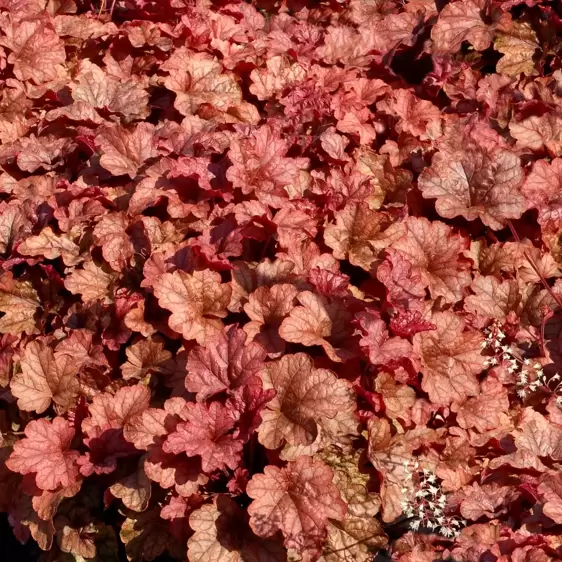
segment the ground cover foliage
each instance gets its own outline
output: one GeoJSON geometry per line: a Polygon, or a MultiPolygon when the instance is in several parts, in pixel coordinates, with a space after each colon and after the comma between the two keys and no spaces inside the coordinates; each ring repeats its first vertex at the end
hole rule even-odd
{"type": "Polygon", "coordinates": [[[0,0],[0,512],[23,548],[20,558],[52,562],[184,560],[205,562],[368,561],[549,562],[562,556],[562,401],[561,370],[562,92],[560,3],[536,0],[335,0],[323,2],[148,0],[0,0]]]}

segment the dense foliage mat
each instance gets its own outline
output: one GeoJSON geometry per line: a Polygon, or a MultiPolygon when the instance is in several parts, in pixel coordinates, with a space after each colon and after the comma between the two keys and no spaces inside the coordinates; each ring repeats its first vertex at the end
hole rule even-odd
{"type": "Polygon", "coordinates": [[[366,562],[391,559],[397,562],[550,562],[562,556],[562,248],[562,9],[559,2],[532,0],[356,0],[306,1],[116,0],[0,0],[0,509],[6,529],[26,546],[17,557],[52,562],[174,559],[204,562],[366,562]]]}

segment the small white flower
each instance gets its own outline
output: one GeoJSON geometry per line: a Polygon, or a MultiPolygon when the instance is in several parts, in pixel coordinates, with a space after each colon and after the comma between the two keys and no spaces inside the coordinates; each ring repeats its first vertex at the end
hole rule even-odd
{"type": "Polygon", "coordinates": [[[525,398],[527,394],[526,390],[522,388],[521,388],[517,390],[517,395],[521,398],[525,398]]]}
{"type": "Polygon", "coordinates": [[[419,529],[420,525],[420,520],[419,519],[412,521],[410,524],[410,528],[415,531],[416,531],[419,529]]]}
{"type": "Polygon", "coordinates": [[[560,379],[560,374],[556,373],[552,378],[553,381],[556,381],[560,379]]]}
{"type": "Polygon", "coordinates": [[[439,490],[437,487],[430,485],[429,488],[428,487],[430,493],[434,496],[436,496],[438,494],[439,490]]]}
{"type": "Polygon", "coordinates": [[[529,365],[531,362],[529,358],[525,358],[523,361],[524,366],[525,365],[529,365]]]}

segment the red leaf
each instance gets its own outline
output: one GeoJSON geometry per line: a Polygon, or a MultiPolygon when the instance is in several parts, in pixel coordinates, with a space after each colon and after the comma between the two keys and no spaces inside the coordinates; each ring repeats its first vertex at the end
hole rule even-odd
{"type": "Polygon", "coordinates": [[[435,324],[423,319],[421,314],[418,310],[414,312],[408,311],[390,319],[390,325],[391,331],[397,335],[403,337],[409,337],[421,332],[435,330],[436,328],[435,324]]]}

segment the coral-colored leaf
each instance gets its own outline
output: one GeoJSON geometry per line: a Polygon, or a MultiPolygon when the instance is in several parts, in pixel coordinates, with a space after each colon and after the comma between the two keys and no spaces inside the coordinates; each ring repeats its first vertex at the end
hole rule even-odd
{"type": "Polygon", "coordinates": [[[443,223],[438,221],[431,222],[425,218],[409,218],[406,222],[406,232],[392,247],[400,252],[411,264],[417,268],[422,278],[424,285],[428,287],[433,298],[440,296],[444,297],[448,302],[455,302],[461,299],[463,295],[463,290],[470,284],[470,274],[460,260],[462,251],[467,247],[467,243],[460,235],[454,234],[451,228],[443,223]]]}
{"type": "Polygon", "coordinates": [[[525,408],[522,416],[515,433],[515,443],[518,449],[527,451],[538,457],[551,458],[555,460],[562,460],[562,430],[557,426],[552,424],[543,416],[531,408],[525,408]]]}
{"type": "Polygon", "coordinates": [[[18,400],[18,407],[23,410],[42,413],[49,407],[52,401],[62,412],[73,406],[79,391],[79,382],[77,376],[78,366],[71,356],[57,354],[37,341],[32,341],[25,348],[21,361],[21,371],[14,376],[10,384],[11,392],[18,400]]]}
{"type": "Polygon", "coordinates": [[[382,395],[386,415],[391,419],[395,419],[399,418],[407,420],[410,414],[409,410],[414,406],[416,399],[416,394],[413,388],[397,383],[389,373],[383,372],[377,376],[375,383],[375,390],[382,395]]]}
{"type": "Polygon", "coordinates": [[[289,284],[276,284],[271,287],[263,286],[258,288],[249,295],[248,301],[243,308],[251,321],[245,324],[243,328],[249,338],[261,344],[267,351],[270,356],[276,356],[284,351],[285,343],[279,333],[279,328],[282,322],[294,307],[294,299],[298,293],[297,288],[289,284]]]}
{"type": "Polygon", "coordinates": [[[374,518],[361,518],[348,516],[343,522],[331,521],[328,527],[327,539],[324,548],[324,557],[327,562],[368,562],[372,560],[373,552],[380,550],[387,545],[387,538],[379,521],[374,518]]]}
{"type": "Polygon", "coordinates": [[[220,333],[218,337],[208,342],[205,347],[198,346],[190,352],[187,364],[186,388],[191,392],[197,393],[199,400],[203,401],[217,393],[227,390],[235,390],[260,374],[266,354],[265,350],[258,344],[253,342],[246,344],[246,333],[235,326],[231,326],[220,333]]]}
{"type": "Polygon", "coordinates": [[[348,259],[351,263],[369,271],[371,265],[380,250],[386,247],[401,236],[400,229],[392,227],[390,217],[384,214],[371,210],[367,204],[362,203],[347,206],[336,214],[336,223],[327,227],[324,235],[325,243],[334,250],[334,256],[339,259],[348,259]]]}
{"type": "Polygon", "coordinates": [[[431,37],[438,52],[454,53],[459,50],[463,41],[469,41],[476,51],[482,51],[489,47],[493,36],[492,28],[482,20],[480,6],[478,0],[457,0],[445,6],[440,13],[437,21],[431,31],[431,37]]]}
{"type": "Polygon", "coordinates": [[[371,311],[365,311],[356,316],[362,331],[362,336],[359,343],[368,356],[371,363],[375,365],[387,365],[398,362],[403,359],[413,359],[412,347],[409,341],[400,337],[390,337],[385,322],[376,314],[371,311]]]}
{"type": "Polygon", "coordinates": [[[489,276],[480,276],[475,278],[471,286],[474,295],[468,296],[465,300],[465,306],[467,310],[498,320],[504,320],[511,311],[517,311],[520,300],[521,300],[519,287],[516,281],[510,280],[498,281],[497,277],[489,276]]]}
{"type": "Polygon", "coordinates": [[[151,338],[140,341],[126,349],[127,361],[121,368],[123,379],[142,379],[147,373],[154,372],[162,372],[165,368],[165,364],[172,359],[172,355],[169,351],[165,350],[163,342],[151,338]]]}
{"type": "Polygon", "coordinates": [[[281,530],[285,539],[285,546],[301,553],[317,553],[324,539],[329,518],[340,521],[345,517],[346,505],[341,499],[339,492],[332,482],[333,474],[331,469],[321,461],[316,461],[310,457],[303,456],[283,469],[272,466],[265,467],[264,474],[255,474],[248,484],[247,493],[254,500],[248,509],[252,529],[257,535],[267,538],[281,530]]]}
{"type": "Polygon", "coordinates": [[[149,406],[150,392],[146,386],[140,385],[121,388],[113,395],[106,393],[101,393],[95,396],[92,403],[89,407],[89,417],[84,420],[83,425],[83,429],[87,432],[94,427],[103,427],[108,426],[114,428],[122,428],[134,422],[149,406]]]}
{"type": "Polygon", "coordinates": [[[147,109],[148,93],[137,83],[133,80],[121,81],[112,76],[105,73],[100,67],[86,59],[81,61],[80,68],[72,88],[72,98],[78,103],[82,102],[94,108],[105,109],[115,113],[120,113],[130,118],[145,118],[149,113],[147,109]]]}
{"type": "Polygon", "coordinates": [[[101,165],[114,175],[129,175],[129,177],[134,178],[145,161],[157,155],[154,138],[154,125],[144,122],[137,125],[132,129],[126,129],[121,126],[109,126],[100,130],[95,138],[102,152],[100,160],[101,165]]]}
{"type": "Polygon", "coordinates": [[[562,156],[562,117],[556,114],[550,113],[546,113],[542,115],[533,115],[520,121],[512,120],[509,125],[510,134],[517,140],[517,148],[524,149],[538,150],[545,149],[554,157],[558,157],[562,156]]]}
{"type": "Polygon", "coordinates": [[[103,300],[109,296],[109,287],[114,279],[113,275],[97,265],[92,261],[87,261],[81,269],[76,269],[65,278],[64,283],[65,287],[73,294],[80,294],[84,303],[89,303],[96,300],[103,300]]]}
{"type": "Polygon", "coordinates": [[[453,401],[462,401],[471,396],[479,395],[479,385],[476,377],[485,367],[485,358],[481,353],[482,349],[481,343],[485,340],[480,332],[466,327],[464,321],[458,316],[451,312],[434,313],[430,321],[436,325],[436,330],[427,332],[419,333],[414,336],[414,349],[420,356],[422,363],[422,387],[429,395],[431,401],[437,404],[449,404],[453,401]]]}
{"type": "Polygon", "coordinates": [[[301,306],[293,308],[289,315],[281,324],[279,328],[279,334],[285,341],[297,343],[307,346],[321,345],[330,359],[336,362],[345,361],[354,355],[345,346],[345,342],[350,336],[349,326],[350,314],[341,301],[335,299],[331,301],[326,298],[306,290],[296,296],[301,306]]]}
{"type": "Polygon", "coordinates": [[[509,409],[509,402],[507,389],[495,378],[489,378],[481,383],[481,391],[480,395],[474,398],[470,398],[457,409],[457,421],[460,427],[465,429],[474,428],[481,433],[495,429],[500,426],[502,422],[502,418],[509,409]]]}
{"type": "Polygon", "coordinates": [[[8,58],[9,63],[14,65],[14,74],[20,80],[32,80],[38,84],[51,81],[57,77],[58,72],[62,71],[62,65],[66,59],[64,44],[55,31],[47,18],[34,18],[34,19],[8,23],[3,29],[5,35],[0,42],[4,46],[11,52],[8,58]]]}
{"type": "Polygon", "coordinates": [[[69,422],[60,417],[55,417],[52,422],[43,419],[31,421],[25,428],[25,438],[15,443],[13,452],[6,463],[10,470],[24,474],[35,474],[36,483],[39,488],[46,490],[54,490],[59,486],[67,487],[76,484],[78,476],[78,469],[76,463],[79,453],[71,448],[71,444],[75,431],[69,422]]]}
{"type": "Polygon", "coordinates": [[[497,72],[506,75],[516,77],[522,73],[528,76],[533,74],[535,68],[533,57],[538,45],[536,33],[528,23],[519,23],[515,22],[507,26],[500,28],[494,42],[494,48],[504,55],[497,64],[496,67],[497,72]]]}
{"type": "Polygon", "coordinates": [[[217,402],[212,402],[208,407],[203,404],[189,404],[184,415],[186,422],[178,424],[175,431],[168,436],[163,447],[165,452],[178,454],[183,451],[189,456],[199,455],[201,459],[203,470],[209,472],[227,467],[235,469],[238,465],[243,444],[233,436],[232,431],[235,423],[235,419],[231,411],[217,402]]]}
{"type": "Polygon", "coordinates": [[[144,470],[144,460],[142,457],[136,470],[118,481],[109,488],[112,495],[122,500],[124,505],[129,509],[139,512],[144,511],[148,505],[151,495],[151,483],[144,470]]]}
{"type": "Polygon", "coordinates": [[[61,256],[65,264],[69,266],[75,265],[81,261],[79,255],[79,247],[65,235],[56,235],[50,227],[46,227],[39,235],[28,237],[23,243],[18,246],[18,252],[23,255],[39,256],[43,256],[48,259],[54,259],[61,256]]]}
{"type": "Polygon", "coordinates": [[[256,536],[249,527],[242,511],[231,499],[223,495],[215,496],[213,503],[205,505],[192,513],[189,519],[190,526],[195,532],[188,542],[188,558],[194,562],[241,562],[257,560],[261,562],[283,562],[286,558],[286,554],[282,546],[272,540],[265,540],[256,536]]]}
{"type": "Polygon", "coordinates": [[[496,230],[504,227],[508,219],[519,218],[526,208],[524,198],[520,191],[520,186],[524,177],[519,158],[515,153],[503,150],[497,150],[490,153],[474,149],[458,154],[450,154],[446,152],[439,152],[434,155],[431,167],[423,172],[419,180],[419,186],[425,198],[436,198],[436,208],[440,215],[446,218],[462,216],[469,220],[481,219],[484,224],[496,230]]]}
{"type": "Polygon", "coordinates": [[[279,361],[267,363],[263,378],[265,390],[272,389],[277,393],[262,413],[262,423],[259,428],[259,441],[268,448],[275,449],[285,441],[293,445],[307,445],[313,442],[318,432],[318,422],[323,418],[333,419],[339,411],[353,411],[355,407],[349,384],[345,381],[337,379],[334,373],[326,369],[315,369],[311,359],[303,353],[292,355],[284,355],[279,361]]]}
{"type": "Polygon", "coordinates": [[[219,319],[227,316],[226,308],[229,303],[232,289],[229,284],[221,283],[220,274],[207,270],[203,270],[189,274],[182,271],[162,274],[154,283],[154,292],[161,306],[173,312],[169,320],[170,327],[177,332],[182,334],[187,339],[194,339],[203,346],[208,338],[219,334],[223,326],[219,319]]]}
{"type": "Polygon", "coordinates": [[[102,254],[106,260],[115,271],[120,271],[126,268],[134,251],[133,246],[126,231],[128,224],[128,220],[124,213],[113,213],[108,215],[103,216],[94,229],[93,233],[95,241],[102,249],[102,254]]]}
{"type": "Polygon", "coordinates": [[[549,517],[556,523],[562,522],[562,479],[560,473],[548,473],[541,476],[541,481],[539,485],[538,490],[544,499],[543,513],[548,517],[549,517]]]}
{"type": "Polygon", "coordinates": [[[5,314],[0,318],[0,333],[18,335],[24,332],[31,335],[37,332],[35,319],[35,315],[40,303],[37,293],[29,281],[22,281],[14,280],[12,272],[6,272],[0,279],[0,311],[5,314]]]}
{"type": "Polygon", "coordinates": [[[543,160],[539,160],[535,162],[531,171],[527,177],[522,187],[522,191],[530,204],[539,208],[556,198],[560,192],[560,186],[562,186],[562,158],[556,158],[549,162],[543,160]]]}
{"type": "Polygon", "coordinates": [[[441,113],[438,107],[428,101],[418,99],[410,90],[398,89],[393,91],[392,95],[381,102],[377,104],[377,108],[397,117],[398,118],[397,131],[411,134],[423,140],[434,140],[440,137],[442,133],[441,118],[441,113]]]}

